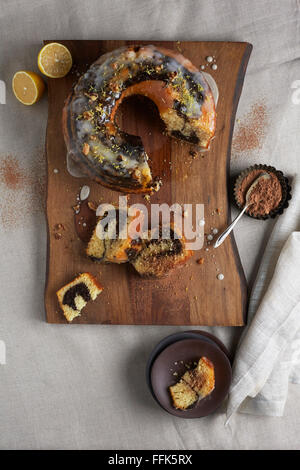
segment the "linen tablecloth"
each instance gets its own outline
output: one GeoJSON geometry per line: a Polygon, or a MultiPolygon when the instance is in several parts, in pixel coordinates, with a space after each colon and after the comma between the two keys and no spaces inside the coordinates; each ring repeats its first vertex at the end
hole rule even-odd
{"type": "MultiPolygon", "coordinates": [[[[0,341],[6,344],[6,364],[0,364],[0,448],[53,449],[144,449],[278,449],[297,448],[300,428],[300,389],[295,385],[290,386],[284,418],[271,418],[236,414],[225,429],[225,406],[213,415],[199,420],[182,420],[164,413],[155,403],[148,392],[144,378],[145,363],[152,348],[164,335],[186,328],[83,325],[50,325],[45,322],[43,298],[46,264],[46,226],[42,203],[45,189],[44,146],[47,115],[47,98],[33,107],[24,107],[13,97],[10,84],[15,70],[26,69],[37,71],[36,57],[43,39],[122,39],[209,40],[248,41],[254,45],[239,106],[233,144],[231,171],[233,175],[253,163],[272,164],[289,175],[299,172],[300,162],[299,122],[300,110],[298,87],[300,78],[300,2],[296,0],[189,1],[153,0],[103,1],[63,0],[0,0],[0,79],[6,83],[6,104],[0,103],[0,290],[0,341]]],[[[235,235],[246,275],[251,286],[273,222],[255,221],[245,217],[238,226],[235,235]]],[[[241,328],[210,328],[233,352],[241,328]]]]}

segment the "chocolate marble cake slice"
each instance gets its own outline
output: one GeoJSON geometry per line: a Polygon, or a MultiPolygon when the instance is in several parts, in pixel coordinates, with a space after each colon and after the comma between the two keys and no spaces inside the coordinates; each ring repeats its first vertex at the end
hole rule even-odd
{"type": "Polygon", "coordinates": [[[102,292],[103,288],[99,282],[89,273],[82,273],[71,282],[64,286],[56,292],[59,303],[66,319],[70,322],[76,317],[80,315],[82,310],[89,301],[96,299],[98,295],[102,292]]]}
{"type": "Polygon", "coordinates": [[[91,260],[97,262],[117,263],[118,264],[124,263],[134,259],[142,247],[141,240],[133,235],[135,234],[130,232],[130,225],[138,216],[141,221],[140,212],[131,217],[124,209],[116,208],[114,211],[105,213],[103,217],[100,216],[91,238],[87,246],[86,253],[91,260]]]}
{"type": "Polygon", "coordinates": [[[159,278],[166,277],[173,269],[182,265],[192,256],[193,252],[186,249],[185,238],[177,232],[173,224],[169,226],[159,227],[160,228],[148,232],[148,238],[142,238],[142,248],[137,255],[131,262],[135,269],[141,276],[151,278],[159,278]]]}

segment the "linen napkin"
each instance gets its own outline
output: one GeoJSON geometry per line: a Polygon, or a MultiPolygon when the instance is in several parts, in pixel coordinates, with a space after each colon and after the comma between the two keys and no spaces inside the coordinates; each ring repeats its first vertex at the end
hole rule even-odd
{"type": "Polygon", "coordinates": [[[297,176],[293,181],[292,197],[289,208],[279,217],[268,242],[262,261],[251,295],[248,314],[248,324],[242,336],[236,355],[233,368],[233,378],[227,408],[227,423],[235,411],[272,416],[282,416],[288,392],[288,382],[300,383],[300,180],[297,176]]]}

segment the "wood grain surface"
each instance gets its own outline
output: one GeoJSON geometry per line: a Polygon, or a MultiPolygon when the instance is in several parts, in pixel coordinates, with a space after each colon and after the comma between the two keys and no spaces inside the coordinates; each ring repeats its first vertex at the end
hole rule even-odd
{"type": "MultiPolygon", "coordinates": [[[[81,74],[102,54],[123,45],[152,43],[179,51],[199,67],[205,63],[208,55],[215,56],[218,66],[217,70],[206,69],[216,80],[220,94],[217,110],[217,131],[209,152],[192,159],[189,150],[195,150],[193,146],[168,137],[163,134],[164,128],[154,105],[146,99],[134,97],[122,103],[117,118],[122,128],[131,133],[141,136],[152,163],[152,174],[162,176],[164,186],[151,199],[151,203],[205,204],[205,232],[209,233],[212,227],[222,231],[230,220],[228,196],[229,169],[232,134],[236,111],[246,69],[252,46],[247,43],[221,42],[102,41],[56,41],[64,44],[70,49],[74,62],[71,72],[63,79],[48,79],[48,96],[49,106],[46,142],[47,166],[47,196],[48,256],[45,301],[47,321],[51,323],[67,323],[57,303],[55,292],[81,272],[90,272],[98,278],[104,287],[104,291],[95,302],[90,302],[74,323],[174,325],[244,325],[246,320],[247,291],[245,278],[234,239],[232,234],[219,249],[213,249],[211,244],[196,252],[184,267],[173,272],[168,278],[160,280],[147,280],[140,278],[129,264],[119,265],[100,265],[92,262],[85,256],[85,245],[78,237],[75,230],[73,208],[82,185],[87,184],[92,189],[89,199],[97,203],[102,202],[117,203],[120,193],[105,188],[85,178],[75,178],[68,173],[66,165],[66,150],[62,133],[61,117],[64,101],[81,74]],[[56,239],[57,225],[62,223],[61,238],[56,239]],[[225,274],[222,281],[217,279],[218,272],[225,274]],[[203,265],[195,262],[200,258],[204,258],[203,265]]],[[[134,195],[129,197],[129,203],[146,203],[142,195],[134,195]]]]}

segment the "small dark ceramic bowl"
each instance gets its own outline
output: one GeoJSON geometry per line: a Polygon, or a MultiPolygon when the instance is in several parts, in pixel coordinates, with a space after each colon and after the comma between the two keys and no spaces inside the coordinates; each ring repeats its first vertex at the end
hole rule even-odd
{"type": "Polygon", "coordinates": [[[291,187],[289,183],[288,178],[284,176],[283,172],[278,170],[272,166],[261,164],[256,164],[246,169],[240,173],[236,180],[234,188],[234,195],[235,201],[239,209],[243,208],[240,203],[237,196],[240,185],[245,177],[250,173],[255,170],[263,170],[268,173],[272,173],[276,175],[280,183],[282,191],[282,198],[280,204],[273,210],[268,214],[261,215],[257,214],[255,215],[248,210],[244,213],[250,217],[261,220],[266,220],[271,218],[275,218],[277,215],[281,215],[288,206],[291,198],[291,187]]]}
{"type": "Polygon", "coordinates": [[[232,375],[230,362],[228,358],[222,350],[214,343],[199,337],[194,339],[183,339],[168,345],[156,358],[153,363],[151,370],[151,382],[154,395],[161,406],[169,413],[175,416],[188,419],[204,417],[213,412],[219,407],[227,395],[229,390],[232,375]],[[183,375],[186,369],[184,364],[198,361],[203,356],[208,358],[214,365],[215,375],[215,387],[211,394],[199,401],[192,407],[186,410],[179,410],[174,408],[169,391],[169,386],[177,382],[179,377],[183,375]],[[174,376],[175,368],[178,375],[174,376]]]}

